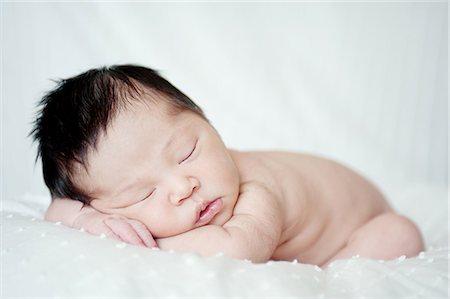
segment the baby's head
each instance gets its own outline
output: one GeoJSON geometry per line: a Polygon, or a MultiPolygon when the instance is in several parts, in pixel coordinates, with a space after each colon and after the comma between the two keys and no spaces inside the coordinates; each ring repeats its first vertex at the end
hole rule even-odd
{"type": "Polygon", "coordinates": [[[60,81],[57,87],[44,96],[32,135],[38,143],[38,154],[41,158],[45,182],[53,198],[70,198],[90,205],[102,212],[121,215],[139,220],[148,226],[156,238],[180,233],[208,223],[221,225],[230,218],[239,193],[239,178],[237,169],[232,158],[215,129],[210,125],[200,108],[185,95],[153,70],[139,66],[129,65],[118,65],[88,71],[70,79],[60,81]]]}

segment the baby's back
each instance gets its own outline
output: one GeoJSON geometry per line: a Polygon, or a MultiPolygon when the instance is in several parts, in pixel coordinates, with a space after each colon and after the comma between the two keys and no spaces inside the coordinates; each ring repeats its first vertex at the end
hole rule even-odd
{"type": "Polygon", "coordinates": [[[346,244],[351,233],[376,216],[391,209],[379,191],[368,181],[349,169],[333,161],[309,155],[284,152],[244,152],[230,151],[240,171],[241,181],[258,181],[268,187],[276,195],[284,219],[284,223],[279,244],[273,255],[272,259],[287,260],[297,259],[303,262],[308,263],[321,264],[327,260],[346,244]]]}

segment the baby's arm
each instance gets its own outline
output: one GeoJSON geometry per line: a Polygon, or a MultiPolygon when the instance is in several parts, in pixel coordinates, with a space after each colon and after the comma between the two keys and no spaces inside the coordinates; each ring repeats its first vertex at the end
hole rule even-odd
{"type": "Polygon", "coordinates": [[[157,246],[151,234],[145,225],[138,221],[117,215],[104,214],[87,205],[75,200],[57,198],[52,200],[51,204],[47,210],[45,220],[53,222],[60,222],[66,226],[79,229],[83,228],[88,232],[95,235],[99,235],[104,234],[109,237],[135,245],[141,245],[149,247],[155,247],[157,246]]]}
{"type": "Polygon", "coordinates": [[[182,234],[166,238],[157,239],[158,246],[164,250],[172,249],[178,251],[182,251],[195,252],[199,254],[207,256],[222,252],[228,256],[241,259],[248,259],[254,262],[263,262],[270,259],[278,244],[280,238],[282,226],[282,221],[279,207],[272,193],[264,187],[254,183],[247,183],[241,189],[240,197],[235,208],[235,212],[231,219],[222,226],[212,225],[208,225],[197,228],[182,234]]]}

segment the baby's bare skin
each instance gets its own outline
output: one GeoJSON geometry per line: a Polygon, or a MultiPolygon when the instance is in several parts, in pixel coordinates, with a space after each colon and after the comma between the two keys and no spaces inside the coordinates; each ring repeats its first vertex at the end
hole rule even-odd
{"type": "MultiPolygon", "coordinates": [[[[47,219],[64,223],[73,227],[88,227],[87,231],[98,232],[104,229],[104,223],[115,233],[127,236],[126,231],[135,231],[144,244],[152,244],[144,227],[150,231],[161,249],[196,252],[204,256],[222,252],[232,257],[249,259],[258,263],[270,260],[292,260],[324,266],[334,260],[359,255],[370,258],[391,259],[401,255],[414,256],[424,247],[418,228],[409,220],[394,213],[380,192],[361,176],[339,164],[326,159],[298,153],[274,152],[243,152],[227,149],[215,129],[205,120],[194,113],[187,111],[171,116],[163,104],[153,106],[137,105],[120,113],[111,124],[106,132],[99,135],[96,148],[89,152],[87,167],[78,167],[75,176],[80,189],[87,190],[93,199],[88,217],[73,200],[54,200],[47,213],[47,219]],[[131,222],[114,231],[114,222],[110,225],[94,212],[123,217],[141,223],[131,222]]],[[[123,223],[119,218],[112,221],[123,223]]]]}
{"type": "Polygon", "coordinates": [[[280,152],[246,152],[230,151],[238,167],[242,181],[258,181],[272,191],[281,210],[281,216],[283,220],[281,236],[272,258],[278,260],[290,260],[297,259],[302,262],[321,265],[333,257],[347,242],[353,232],[378,215],[392,211],[382,194],[371,184],[359,175],[345,167],[329,160],[304,154],[280,152]]]}

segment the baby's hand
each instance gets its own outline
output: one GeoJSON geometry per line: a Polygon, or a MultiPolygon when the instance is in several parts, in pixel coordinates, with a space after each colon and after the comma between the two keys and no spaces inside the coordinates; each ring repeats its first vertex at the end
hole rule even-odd
{"type": "Polygon", "coordinates": [[[158,247],[151,233],[148,229],[142,222],[117,215],[104,214],[89,206],[83,207],[81,212],[75,219],[73,223],[73,227],[78,229],[82,228],[91,234],[98,235],[104,234],[109,237],[121,241],[135,245],[139,245],[149,247],[158,247]]]}

